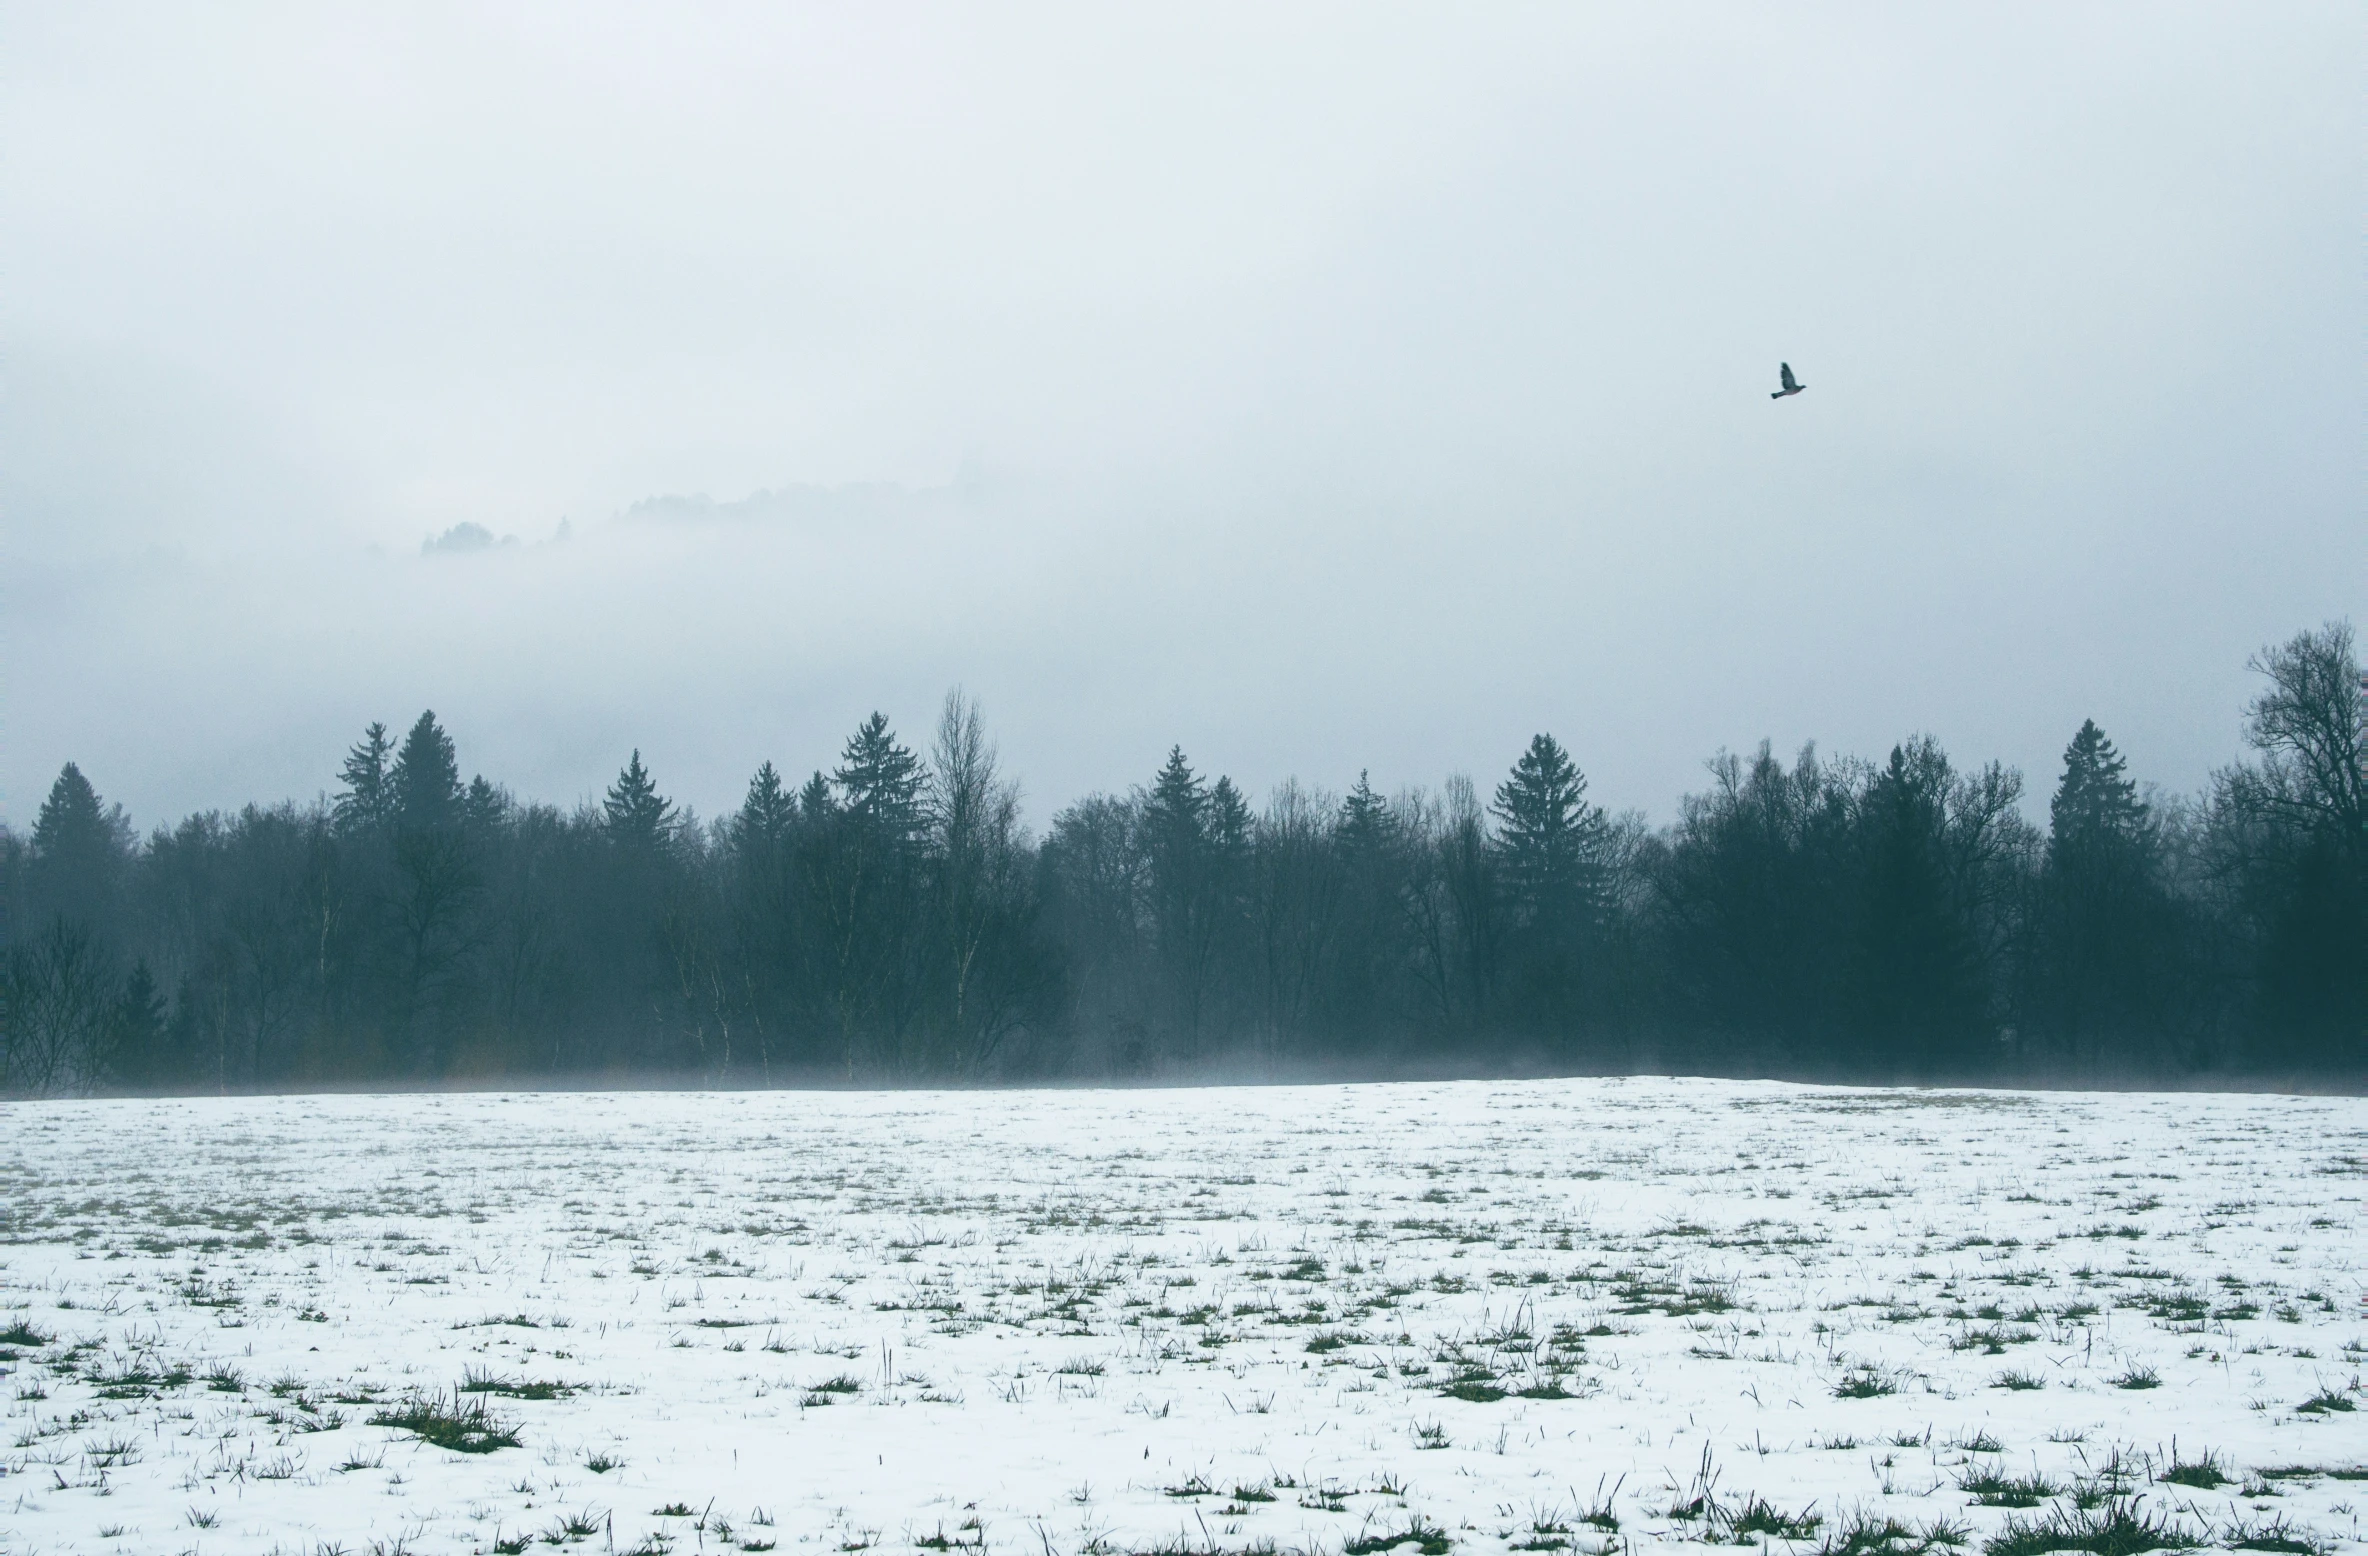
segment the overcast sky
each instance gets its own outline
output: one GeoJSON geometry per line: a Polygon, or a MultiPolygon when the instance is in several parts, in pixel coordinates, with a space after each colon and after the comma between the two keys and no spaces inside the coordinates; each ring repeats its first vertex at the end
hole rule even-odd
{"type": "Polygon", "coordinates": [[[876,706],[918,741],[954,683],[977,695],[1038,821],[1083,792],[1146,780],[1171,742],[1248,786],[1493,780],[1538,729],[1568,744],[1603,802],[1665,818],[1722,744],[1877,753],[1913,730],[2023,767],[2042,798],[2077,722],[2097,717],[2145,777],[2190,789],[2236,753],[2248,653],[2368,599],[2363,505],[2362,36],[2356,5],[1718,6],[490,6],[0,6],[0,501],[5,652],[0,818],[21,829],[67,758],[146,827],[196,808],[321,792],[364,723],[437,710],[471,771],[560,802],[595,794],[637,745],[665,788],[707,812],[732,805],[759,760],[810,771],[876,706]],[[423,541],[467,523],[516,543],[423,555],[423,541]],[[1771,402],[1780,358],[1810,387],[1771,402]]]}

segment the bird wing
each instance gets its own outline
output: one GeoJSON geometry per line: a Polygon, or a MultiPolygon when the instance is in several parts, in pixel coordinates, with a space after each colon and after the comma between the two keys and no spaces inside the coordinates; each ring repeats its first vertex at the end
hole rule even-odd
{"type": "Polygon", "coordinates": [[[1788,390],[1798,387],[1793,372],[1788,363],[1780,363],[1780,374],[1782,386],[1788,390]]]}

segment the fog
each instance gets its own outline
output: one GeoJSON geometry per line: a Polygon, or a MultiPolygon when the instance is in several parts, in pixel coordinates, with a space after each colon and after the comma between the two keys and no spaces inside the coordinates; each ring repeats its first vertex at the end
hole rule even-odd
{"type": "Polygon", "coordinates": [[[1712,751],[1761,739],[1875,753],[1916,729],[2047,779],[2082,717],[2103,723],[2143,776],[2188,789],[2236,753],[2249,652],[2323,618],[2362,614],[2359,25],[2353,6],[1460,8],[486,7],[156,9],[8,5],[0,132],[6,659],[0,818],[21,829],[68,758],[145,827],[195,808],[320,792],[364,723],[437,710],[469,770],[561,802],[596,793],[636,746],[671,795],[727,809],[760,759],[810,771],[876,706],[918,740],[949,685],[977,695],[1038,820],[1082,792],[1146,780],[1171,742],[1256,793],[1287,776],[1390,787],[1503,768],[1539,729],[1569,745],[1601,802],[1666,817],[1712,751]],[[1810,387],[1771,402],[1780,358],[1810,387]],[[492,543],[428,548],[464,525],[492,543]]]}

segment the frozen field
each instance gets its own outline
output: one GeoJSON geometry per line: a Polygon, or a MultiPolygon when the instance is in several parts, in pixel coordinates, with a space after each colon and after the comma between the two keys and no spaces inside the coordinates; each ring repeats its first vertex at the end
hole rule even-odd
{"type": "Polygon", "coordinates": [[[1831,1090],[1748,1083],[1634,1080],[1154,1091],[492,1095],[0,1105],[0,1551],[994,1551],[1036,1556],[1135,1551],[1583,1551],[1695,1541],[1891,1553],[2045,1549],[2035,1528],[2294,1550],[2353,1546],[2367,1502],[2368,1103],[2350,1099],[1831,1090]]]}

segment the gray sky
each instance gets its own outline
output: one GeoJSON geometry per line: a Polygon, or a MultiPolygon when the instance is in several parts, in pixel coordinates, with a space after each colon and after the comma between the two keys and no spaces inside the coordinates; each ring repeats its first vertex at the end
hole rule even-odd
{"type": "Polygon", "coordinates": [[[2187,789],[2235,753],[2248,652],[2330,616],[2363,614],[2360,25],[2353,5],[2074,5],[2000,6],[784,6],[0,7],[0,489],[6,646],[0,817],[21,828],[69,757],[145,828],[194,808],[321,791],[364,722],[439,712],[471,770],[562,802],[596,792],[637,745],[666,788],[707,812],[731,805],[759,760],[809,771],[875,706],[917,741],[953,683],[977,694],[1038,819],[1082,792],[1146,779],[1171,741],[1247,785],[1492,778],[1540,728],[1568,743],[1604,802],[1666,818],[1720,745],[1878,752],[1912,730],[2022,766],[2042,795],[2080,718],[2098,717],[2144,776],[2187,789]],[[423,556],[422,540],[467,522],[518,543],[423,556]],[[1780,357],[1811,387],[1771,403],[1780,357]]]}

